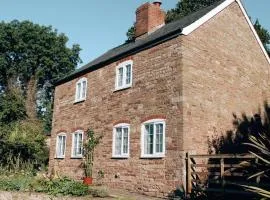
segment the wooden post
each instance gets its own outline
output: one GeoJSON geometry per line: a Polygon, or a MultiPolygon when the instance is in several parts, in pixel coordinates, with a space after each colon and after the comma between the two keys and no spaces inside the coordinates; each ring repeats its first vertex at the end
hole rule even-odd
{"type": "Polygon", "coordinates": [[[187,172],[186,171],[187,175],[187,182],[186,189],[188,194],[190,194],[192,190],[192,183],[191,168],[191,162],[189,153],[187,153],[186,156],[187,170],[186,168],[187,172]]]}
{"type": "Polygon", "coordinates": [[[225,182],[224,179],[224,158],[221,158],[220,161],[220,173],[222,188],[224,189],[225,182]]]}

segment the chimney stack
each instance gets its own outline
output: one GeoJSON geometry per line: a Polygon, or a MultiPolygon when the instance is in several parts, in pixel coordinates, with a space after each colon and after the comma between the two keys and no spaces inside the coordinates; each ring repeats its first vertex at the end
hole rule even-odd
{"type": "Polygon", "coordinates": [[[152,3],[146,3],[140,6],[136,11],[136,25],[135,23],[136,30],[135,35],[136,39],[141,38],[142,38],[162,27],[165,23],[165,13],[161,8],[162,1],[155,1],[152,3]]]}

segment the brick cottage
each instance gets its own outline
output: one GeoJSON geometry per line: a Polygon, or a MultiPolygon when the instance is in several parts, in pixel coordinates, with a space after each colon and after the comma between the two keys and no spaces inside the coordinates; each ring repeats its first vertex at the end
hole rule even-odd
{"type": "Polygon", "coordinates": [[[79,179],[83,177],[82,160],[82,142],[85,138],[85,132],[90,126],[96,134],[103,134],[103,139],[95,151],[94,170],[93,176],[96,180],[99,170],[104,173],[103,183],[108,186],[126,189],[154,196],[163,196],[185,183],[185,158],[186,152],[200,153],[207,153],[208,146],[207,137],[217,133],[221,134],[232,127],[232,113],[253,113],[264,100],[268,99],[269,89],[269,58],[252,25],[242,3],[238,0],[223,0],[203,9],[179,20],[165,25],[164,21],[165,13],[161,9],[160,1],[144,4],[136,10],[136,41],[121,45],[107,52],[98,58],[57,82],[55,90],[55,98],[50,152],[49,171],[79,179]]]}

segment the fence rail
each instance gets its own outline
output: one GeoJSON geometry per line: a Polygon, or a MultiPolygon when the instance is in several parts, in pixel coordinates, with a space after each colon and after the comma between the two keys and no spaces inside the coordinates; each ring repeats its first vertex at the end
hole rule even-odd
{"type": "MultiPolygon", "coordinates": [[[[261,180],[257,177],[254,181],[246,181],[249,175],[245,173],[243,169],[252,165],[252,163],[258,163],[258,159],[254,155],[248,154],[231,154],[209,155],[191,155],[187,152],[186,159],[186,167],[187,172],[186,189],[187,193],[198,190],[203,191],[207,190],[208,191],[235,193],[241,194],[247,192],[238,190],[233,190],[231,186],[236,185],[242,185],[259,186],[261,180]]],[[[262,184],[265,185],[270,186],[269,184],[262,184]]]]}

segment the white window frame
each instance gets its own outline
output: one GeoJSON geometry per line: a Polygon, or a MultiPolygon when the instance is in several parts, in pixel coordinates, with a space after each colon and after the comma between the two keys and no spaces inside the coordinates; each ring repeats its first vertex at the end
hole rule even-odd
{"type": "Polygon", "coordinates": [[[130,124],[125,123],[121,123],[116,125],[113,127],[113,136],[112,153],[112,157],[115,158],[129,158],[130,146],[130,124]],[[121,143],[122,141],[121,150],[121,154],[119,155],[115,154],[115,150],[116,138],[116,129],[118,128],[128,128],[128,148],[127,153],[123,153],[123,135],[122,133],[121,143]]]}
{"type": "Polygon", "coordinates": [[[58,158],[65,158],[66,146],[67,141],[67,137],[66,133],[59,133],[58,135],[57,133],[56,142],[56,148],[55,157],[58,158]],[[59,142],[59,138],[60,136],[63,137],[65,137],[65,140],[64,153],[63,155],[58,155],[58,154],[59,150],[58,152],[59,145],[58,147],[59,142]]]}
{"type": "Polygon", "coordinates": [[[75,103],[83,101],[85,101],[87,96],[87,78],[84,77],[84,78],[79,79],[76,83],[76,88],[75,99],[75,103]],[[82,96],[83,92],[83,82],[86,82],[85,91],[85,96],[82,96]],[[81,84],[80,92],[78,86],[78,85],[81,84]],[[78,94],[80,94],[80,95],[78,98],[78,94]]]}
{"type": "Polygon", "coordinates": [[[133,72],[133,61],[131,60],[127,60],[129,61],[125,61],[121,63],[116,67],[116,71],[115,86],[115,90],[119,90],[131,87],[132,86],[133,72]],[[126,66],[129,65],[131,66],[130,73],[130,83],[128,84],[126,84],[126,76],[127,78],[126,73],[127,75],[126,70],[126,66]],[[121,86],[118,85],[119,79],[119,69],[122,68],[123,68],[123,85],[121,86]]]}
{"type": "Polygon", "coordinates": [[[142,123],[141,128],[141,158],[161,158],[165,157],[165,156],[166,148],[165,150],[166,144],[165,146],[166,140],[166,131],[165,133],[166,127],[166,120],[164,119],[153,119],[146,121],[142,123]],[[154,128],[153,145],[153,154],[146,154],[145,151],[144,147],[145,139],[145,125],[147,125],[148,124],[154,124],[154,128]],[[163,152],[156,153],[156,135],[155,128],[156,130],[155,124],[163,124],[163,152]]]}
{"type": "Polygon", "coordinates": [[[73,133],[72,134],[72,141],[71,154],[71,158],[82,158],[83,156],[83,147],[84,131],[82,130],[78,130],[73,133]],[[75,135],[77,134],[82,134],[82,145],[81,143],[82,147],[81,145],[82,151],[81,149],[81,154],[75,155],[74,149],[75,135]]]}

